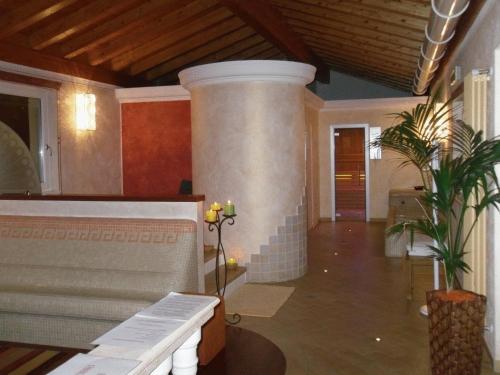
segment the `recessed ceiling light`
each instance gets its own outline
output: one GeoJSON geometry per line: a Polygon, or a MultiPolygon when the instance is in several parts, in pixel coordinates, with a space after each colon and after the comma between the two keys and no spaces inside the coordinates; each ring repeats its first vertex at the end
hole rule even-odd
{"type": "Polygon", "coordinates": [[[324,272],[327,273],[329,271],[326,269],[324,269],[324,272]]]}
{"type": "Polygon", "coordinates": [[[337,256],[338,256],[338,252],[335,252],[334,255],[337,256]]]}
{"type": "Polygon", "coordinates": [[[382,341],[381,340],[380,336],[379,338],[378,336],[375,340],[378,342],[382,341]]]}

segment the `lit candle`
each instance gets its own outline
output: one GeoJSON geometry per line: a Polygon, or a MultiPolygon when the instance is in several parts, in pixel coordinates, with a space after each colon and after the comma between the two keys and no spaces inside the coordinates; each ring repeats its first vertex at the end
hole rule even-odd
{"type": "Polygon", "coordinates": [[[234,269],[238,267],[238,266],[237,262],[235,258],[232,257],[227,260],[227,267],[230,269],[234,269]]]}
{"type": "Polygon", "coordinates": [[[211,209],[211,210],[215,211],[219,211],[221,209],[221,205],[217,202],[216,201],[212,203],[210,207],[211,209]]]}
{"type": "Polygon", "coordinates": [[[216,216],[217,214],[215,210],[209,209],[211,210],[207,210],[205,214],[205,220],[208,222],[216,222],[216,216]]]}
{"type": "Polygon", "coordinates": [[[226,204],[224,206],[224,215],[229,216],[235,215],[235,208],[234,203],[232,203],[229,199],[226,204]]]}

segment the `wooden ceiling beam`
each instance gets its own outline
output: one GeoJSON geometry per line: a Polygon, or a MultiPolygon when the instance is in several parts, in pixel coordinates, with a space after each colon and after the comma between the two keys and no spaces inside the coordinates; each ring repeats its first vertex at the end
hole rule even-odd
{"type": "Polygon", "coordinates": [[[356,53],[375,58],[375,59],[380,56],[382,60],[397,61],[413,66],[417,65],[418,57],[409,56],[402,54],[398,54],[392,51],[389,51],[363,44],[364,45],[354,46],[350,43],[345,41],[335,41],[335,39],[331,40],[315,36],[308,36],[304,35],[303,39],[310,45],[321,46],[334,50],[340,50],[356,54],[356,53]]]}
{"type": "Polygon", "coordinates": [[[295,32],[290,28],[282,14],[271,5],[269,1],[261,0],[219,0],[221,4],[225,5],[236,15],[242,19],[270,42],[275,45],[287,55],[296,60],[314,65],[317,69],[316,78],[323,82],[329,83],[329,69],[318,56],[316,56],[295,32]]]}
{"type": "MultiPolygon", "coordinates": [[[[112,70],[123,70],[128,67],[130,72],[131,64],[138,64],[143,60],[154,60],[156,54],[171,48],[179,48],[178,44],[182,44],[189,48],[193,47],[186,44],[188,39],[198,35],[202,37],[207,30],[220,24],[227,24],[228,21],[237,22],[239,27],[243,26],[242,22],[224,8],[217,8],[199,17],[197,17],[190,22],[184,22],[176,28],[170,31],[150,40],[111,59],[109,65],[112,70]]],[[[155,61],[150,67],[158,64],[163,61],[155,61]]],[[[172,55],[167,55],[168,59],[172,58],[172,55]]],[[[171,49],[169,53],[173,53],[171,49]]]]}
{"type": "Polygon", "coordinates": [[[386,75],[382,74],[378,72],[370,71],[366,69],[359,69],[343,63],[337,62],[331,62],[333,71],[335,71],[344,73],[353,76],[384,84],[389,85],[393,87],[397,86],[398,88],[406,91],[411,92],[411,80],[407,80],[395,79],[386,75]]]}
{"type": "Polygon", "coordinates": [[[228,60],[243,60],[252,59],[259,54],[266,52],[271,49],[277,50],[275,46],[270,43],[266,40],[264,41],[244,50],[234,54],[227,57],[228,60]]]}
{"type": "Polygon", "coordinates": [[[42,20],[75,3],[78,0],[32,0],[22,2],[22,4],[5,13],[0,16],[0,39],[4,39],[29,27],[42,20]]]}
{"type": "Polygon", "coordinates": [[[204,45],[235,31],[240,30],[245,27],[243,22],[238,17],[231,17],[201,32],[195,33],[187,38],[178,40],[176,43],[168,47],[134,63],[127,69],[130,75],[136,75],[172,59],[204,45]]]}
{"type": "Polygon", "coordinates": [[[151,0],[141,4],[118,16],[86,32],[71,39],[60,46],[58,50],[63,57],[70,59],[76,57],[101,44],[129,33],[132,34],[139,28],[164,15],[182,7],[188,4],[191,0],[151,0]]]}
{"type": "Polygon", "coordinates": [[[360,32],[366,35],[375,34],[384,36],[387,38],[392,38],[399,41],[399,44],[407,45],[409,41],[420,45],[424,38],[423,32],[417,33],[419,32],[386,26],[384,28],[384,23],[364,22],[360,20],[355,20],[350,17],[323,13],[323,15],[314,15],[301,12],[294,9],[290,9],[291,7],[279,8],[285,17],[293,19],[298,19],[303,22],[321,25],[328,27],[339,27],[348,32],[352,30],[359,34],[360,32]]]}
{"type": "Polygon", "coordinates": [[[213,7],[218,5],[217,0],[204,0],[202,1],[194,1],[183,7],[174,11],[161,16],[161,17],[139,29],[135,30],[133,34],[126,37],[128,38],[118,38],[98,46],[87,52],[87,56],[90,64],[94,66],[102,64],[107,61],[147,43],[156,38],[163,36],[167,36],[178,28],[185,24],[190,23],[198,19],[214,9],[213,7]]]}
{"type": "Polygon", "coordinates": [[[30,76],[7,72],[0,70],[0,80],[25,84],[29,85],[49,88],[59,90],[62,82],[58,82],[44,79],[30,76]]]}
{"type": "Polygon", "coordinates": [[[305,9],[303,9],[295,2],[286,1],[278,8],[286,18],[291,14],[298,14],[301,19],[314,23],[317,19],[321,19],[327,22],[348,25],[349,27],[362,28],[372,31],[378,31],[389,35],[396,36],[419,42],[424,37],[423,30],[419,31],[386,23],[383,21],[378,21],[371,19],[366,19],[352,15],[333,12],[324,9],[312,7],[305,9]]]}
{"type": "Polygon", "coordinates": [[[255,50],[255,47],[266,46],[266,50],[270,48],[275,48],[259,34],[253,33],[251,36],[239,42],[196,60],[191,61],[187,64],[178,67],[174,70],[169,72],[157,79],[163,83],[170,83],[178,81],[178,73],[182,70],[192,66],[230,60],[244,52],[255,50]]]}
{"type": "Polygon", "coordinates": [[[352,2],[348,4],[341,2],[330,2],[314,0],[296,0],[292,2],[288,0],[271,0],[279,7],[284,7],[300,11],[305,13],[319,16],[328,14],[340,16],[358,20],[363,24],[370,25],[378,25],[382,22],[384,27],[391,26],[421,33],[424,29],[429,19],[422,19],[411,16],[403,16],[399,14],[385,11],[380,9],[368,9],[352,2]]]}
{"type": "Polygon", "coordinates": [[[413,66],[396,65],[384,60],[373,58],[369,56],[365,56],[358,54],[353,54],[343,51],[327,49],[312,45],[314,51],[325,59],[326,59],[326,56],[338,56],[345,59],[350,61],[354,64],[359,63],[366,63],[371,65],[376,66],[382,67],[388,69],[393,72],[398,72],[404,75],[411,75],[415,72],[413,66]]]}
{"type": "Polygon", "coordinates": [[[281,52],[274,47],[273,49],[269,49],[268,51],[265,51],[250,58],[253,59],[265,60],[274,58],[281,54],[281,52]]]}
{"type": "Polygon", "coordinates": [[[108,18],[125,11],[132,6],[141,0],[99,0],[88,3],[83,7],[65,17],[61,17],[43,28],[37,30],[30,35],[30,43],[33,49],[37,50],[41,50],[51,45],[61,41],[82,31],[100,22],[104,21],[108,18]]]}
{"type": "MultiPolygon", "coordinates": [[[[416,4],[410,0],[387,1],[373,0],[357,0],[359,5],[366,7],[370,9],[378,9],[398,14],[410,16],[417,17],[423,20],[428,20],[430,14],[431,8],[430,1],[422,2],[416,4]]],[[[339,1],[348,5],[353,3],[351,0],[341,0],[339,1]]]]}
{"type": "Polygon", "coordinates": [[[102,82],[124,87],[143,85],[147,82],[139,79],[126,76],[100,68],[93,67],[80,63],[49,55],[27,48],[18,45],[14,45],[4,42],[0,42],[0,60],[2,60],[13,63],[51,71],[91,80],[102,82]]]}
{"type": "Polygon", "coordinates": [[[337,56],[346,60],[355,65],[355,64],[362,63],[366,65],[371,66],[383,68],[388,70],[392,72],[396,72],[405,75],[413,75],[415,67],[407,66],[403,65],[389,61],[384,61],[371,58],[368,56],[364,56],[361,54],[351,54],[344,51],[332,50],[316,46],[314,46],[314,50],[321,55],[328,56],[337,56]]]}
{"type": "Polygon", "coordinates": [[[224,8],[218,8],[206,14],[201,18],[197,18],[190,22],[183,22],[182,25],[174,29],[167,33],[168,37],[161,35],[135,48],[125,52],[111,59],[109,63],[112,70],[122,70],[141,60],[149,57],[159,51],[161,51],[173,45],[193,36],[198,33],[203,34],[204,31],[211,27],[234,17],[229,11],[224,8]]]}
{"type": "Polygon", "coordinates": [[[250,36],[241,40],[237,43],[234,43],[224,48],[219,49],[214,52],[195,60],[191,60],[187,63],[183,65],[178,66],[172,71],[166,73],[165,75],[170,76],[177,75],[181,70],[186,68],[189,66],[208,64],[221,61],[229,60],[231,56],[233,56],[244,50],[252,47],[255,45],[264,41],[264,38],[260,35],[253,32],[250,36]]]}
{"type": "Polygon", "coordinates": [[[417,50],[418,52],[422,43],[413,41],[397,36],[388,35],[378,31],[369,30],[359,27],[352,27],[342,24],[331,23],[322,19],[315,22],[306,21],[299,18],[300,16],[290,14],[288,20],[289,24],[294,28],[300,28],[308,30],[316,30],[323,33],[334,36],[339,34],[345,36],[350,34],[353,41],[362,41],[366,40],[371,41],[378,41],[382,43],[389,44],[408,52],[417,50]]]}
{"type": "Polygon", "coordinates": [[[170,72],[174,71],[179,68],[200,60],[214,53],[219,50],[231,45],[239,42],[255,34],[255,31],[251,28],[246,26],[203,44],[197,48],[193,49],[186,53],[178,56],[155,67],[145,72],[143,76],[146,80],[153,80],[170,72]]]}
{"type": "Polygon", "coordinates": [[[403,46],[399,46],[379,41],[380,40],[356,36],[342,32],[331,31],[322,27],[313,29],[300,26],[294,26],[296,31],[303,35],[303,39],[307,36],[313,38],[326,41],[324,43],[339,43],[351,45],[359,45],[371,49],[384,51],[397,56],[402,56],[408,59],[418,60],[419,56],[419,49],[413,49],[403,46]]]}
{"type": "Polygon", "coordinates": [[[380,73],[380,74],[389,75],[395,78],[405,80],[411,80],[413,77],[413,73],[405,72],[395,71],[389,68],[382,66],[373,65],[371,62],[359,61],[354,62],[350,59],[346,59],[345,57],[334,54],[329,53],[325,53],[325,61],[332,63],[330,61],[341,62],[348,66],[358,67],[360,69],[366,69],[372,71],[376,71],[380,73]]]}

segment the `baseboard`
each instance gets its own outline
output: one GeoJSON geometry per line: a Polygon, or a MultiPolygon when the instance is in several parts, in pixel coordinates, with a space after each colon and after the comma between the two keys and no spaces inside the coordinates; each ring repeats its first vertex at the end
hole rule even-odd
{"type": "Polygon", "coordinates": [[[492,362],[493,364],[493,371],[496,373],[500,373],[500,360],[496,360],[492,362]]]}
{"type": "MultiPolygon", "coordinates": [[[[370,218],[369,221],[372,222],[385,222],[388,220],[385,218],[370,218]]],[[[331,222],[333,221],[331,217],[320,217],[319,220],[319,222],[331,222]]],[[[314,226],[313,227],[314,229],[314,226]]]]}
{"type": "Polygon", "coordinates": [[[500,361],[497,360],[497,361],[494,360],[492,355],[483,336],[483,343],[484,351],[486,354],[490,363],[491,363],[495,372],[496,372],[500,371],[500,361]]]}
{"type": "Polygon", "coordinates": [[[369,221],[372,222],[386,222],[387,220],[387,218],[370,218],[369,221]]]}

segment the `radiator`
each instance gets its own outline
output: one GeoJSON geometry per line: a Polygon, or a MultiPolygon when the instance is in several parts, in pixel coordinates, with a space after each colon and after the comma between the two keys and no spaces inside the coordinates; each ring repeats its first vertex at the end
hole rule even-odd
{"type": "MultiPolygon", "coordinates": [[[[476,225],[470,236],[466,249],[465,261],[471,267],[472,271],[464,275],[463,288],[485,295],[486,293],[486,212],[483,212],[480,216],[476,225]]],[[[483,130],[483,136],[487,137],[487,94],[488,74],[469,73],[464,80],[464,121],[471,126],[475,131],[483,130]]],[[[471,211],[465,222],[465,233],[471,225],[474,219],[474,215],[471,211]]],[[[469,202],[473,204],[476,202],[469,202]]]]}

